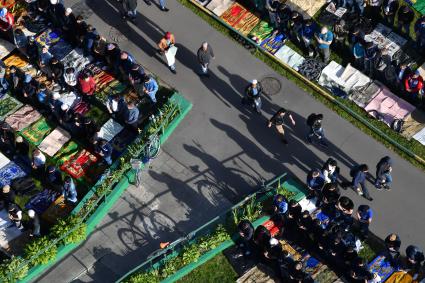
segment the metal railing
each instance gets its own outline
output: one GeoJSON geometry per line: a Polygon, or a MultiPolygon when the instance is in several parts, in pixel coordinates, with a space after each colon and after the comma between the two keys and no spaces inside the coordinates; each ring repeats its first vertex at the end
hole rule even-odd
{"type": "Polygon", "coordinates": [[[283,179],[287,178],[287,173],[283,173],[283,174],[275,178],[266,184],[263,183],[258,190],[248,195],[242,200],[225,211],[204,224],[195,230],[192,231],[186,235],[177,239],[171,243],[166,248],[157,250],[148,255],[146,260],[128,272],[115,282],[121,282],[132,274],[137,272],[148,271],[159,267],[169,259],[175,257],[179,251],[181,251],[184,247],[197,239],[214,231],[217,225],[225,223],[234,210],[239,208],[254,198],[257,203],[262,202],[269,197],[274,195],[278,187],[274,184],[282,184],[283,179]]]}
{"type": "MultiPolygon", "coordinates": [[[[102,195],[98,196],[94,202],[84,214],[80,216],[81,220],[75,226],[62,236],[59,238],[51,240],[48,245],[30,258],[25,260],[14,270],[18,271],[27,266],[28,268],[33,267],[31,263],[38,257],[53,247],[79,228],[97,209],[106,204],[108,200],[107,198],[118,182],[112,182],[109,186],[110,190],[106,190],[102,195]]],[[[171,96],[169,101],[173,102],[171,111],[163,118],[160,125],[152,134],[162,135],[167,127],[172,121],[173,116],[176,110],[178,116],[181,112],[180,104],[173,101],[171,96]]],[[[89,201],[96,192],[97,188],[103,183],[110,173],[111,169],[108,174],[104,174],[96,183],[80,202],[78,206],[71,212],[75,215],[78,214],[89,201]]],[[[8,282],[13,282],[15,271],[7,273],[8,282]]],[[[117,160],[111,165],[110,169],[118,168],[120,161],[118,157],[117,160]]],[[[152,123],[152,121],[145,126],[144,133],[148,131],[152,123]]],[[[142,154],[146,144],[143,145],[139,154],[142,154]]],[[[133,143],[134,144],[142,141],[140,139],[136,139],[133,143]]],[[[121,156],[125,155],[128,151],[124,151],[121,156]]],[[[144,136],[142,132],[140,136],[144,136]]],[[[129,169],[128,172],[134,169],[129,169]]]]}

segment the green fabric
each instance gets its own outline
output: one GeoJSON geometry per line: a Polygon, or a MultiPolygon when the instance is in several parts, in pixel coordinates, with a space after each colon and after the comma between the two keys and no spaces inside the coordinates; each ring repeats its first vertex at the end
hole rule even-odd
{"type": "Polygon", "coordinates": [[[0,100],[0,119],[4,119],[10,114],[14,112],[23,105],[22,104],[14,98],[7,94],[1,99],[0,100]]]}
{"type": "Polygon", "coordinates": [[[127,86],[127,85],[117,80],[114,80],[108,84],[108,86],[99,91],[95,93],[96,98],[100,101],[104,103],[106,103],[109,95],[116,94],[120,94],[126,90],[127,86]]]}
{"type": "Polygon", "coordinates": [[[417,11],[423,15],[425,14],[425,0],[417,0],[415,4],[413,6],[417,11]]]}
{"type": "Polygon", "coordinates": [[[89,117],[93,119],[96,124],[96,125],[100,126],[104,124],[108,119],[109,121],[109,115],[104,111],[98,107],[93,105],[91,105],[90,110],[84,115],[87,117],[89,117]]]}
{"type": "Polygon", "coordinates": [[[265,39],[272,33],[274,28],[273,27],[269,25],[269,23],[265,21],[261,21],[251,32],[249,36],[252,38],[255,37],[257,38],[257,43],[260,43],[265,39]]]}
{"type": "Polygon", "coordinates": [[[38,146],[43,140],[54,128],[50,126],[49,125],[45,118],[42,118],[32,125],[26,128],[21,131],[21,135],[25,138],[32,144],[36,146],[38,146]]]}
{"type": "Polygon", "coordinates": [[[68,160],[75,154],[80,150],[80,148],[78,144],[73,141],[70,141],[64,145],[53,157],[52,160],[55,165],[56,163],[56,167],[61,165],[68,160]]]}

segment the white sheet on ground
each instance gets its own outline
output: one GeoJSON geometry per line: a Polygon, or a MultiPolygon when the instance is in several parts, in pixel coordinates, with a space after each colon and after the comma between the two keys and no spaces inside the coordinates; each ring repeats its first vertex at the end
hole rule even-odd
{"type": "Polygon", "coordinates": [[[423,129],[414,135],[413,134],[413,138],[422,144],[425,145],[425,126],[423,129]]]}
{"type": "Polygon", "coordinates": [[[289,47],[285,45],[284,44],[274,55],[274,56],[291,67],[297,71],[298,71],[298,67],[304,62],[305,58],[289,47]]]}

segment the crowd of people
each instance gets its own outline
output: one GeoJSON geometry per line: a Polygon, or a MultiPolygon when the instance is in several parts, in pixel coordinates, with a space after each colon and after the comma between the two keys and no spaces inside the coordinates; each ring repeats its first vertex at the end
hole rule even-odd
{"type": "MultiPolygon", "coordinates": [[[[423,103],[424,88],[423,79],[419,72],[411,70],[405,63],[394,60],[388,55],[388,50],[384,48],[380,49],[376,44],[365,39],[365,31],[359,25],[348,25],[344,19],[335,20],[331,28],[324,26],[320,27],[314,20],[305,18],[298,11],[292,10],[290,6],[277,0],[267,0],[266,5],[271,23],[275,29],[289,36],[293,42],[303,49],[310,58],[320,55],[325,64],[329,62],[332,49],[341,54],[351,54],[351,59],[356,67],[373,79],[382,79],[390,87],[408,100],[420,105],[423,103]]],[[[415,16],[413,11],[407,4],[400,7],[398,0],[373,0],[369,1],[359,0],[332,0],[335,8],[342,7],[346,8],[348,12],[369,18],[374,23],[384,21],[392,27],[396,18],[398,24],[397,31],[407,38],[411,38],[412,28],[415,35],[416,48],[421,51],[425,46],[425,16],[420,17],[414,22],[415,16]]]]}
{"type": "MultiPolygon", "coordinates": [[[[278,230],[272,233],[265,226],[260,225],[255,229],[248,220],[242,220],[238,225],[239,238],[238,244],[244,256],[258,260],[274,268],[275,272],[283,282],[314,282],[302,261],[295,260],[293,256],[287,249],[283,248],[281,240],[284,240],[301,253],[307,252],[326,264],[340,276],[344,277],[348,282],[382,282],[379,274],[370,272],[367,262],[358,255],[363,241],[369,237],[369,226],[373,219],[373,209],[368,205],[361,203],[356,210],[353,202],[349,197],[341,195],[338,182],[339,176],[339,169],[335,160],[330,158],[325,163],[321,169],[314,169],[308,174],[307,181],[308,193],[306,197],[315,203],[315,209],[306,210],[295,200],[287,200],[284,195],[278,194],[273,197],[271,219],[278,230]]],[[[401,242],[398,235],[392,233],[385,238],[382,254],[394,270],[402,270],[410,272],[415,280],[423,271],[424,253],[418,246],[409,245],[406,249],[404,258],[400,253],[401,242]]],[[[387,188],[391,171],[391,161],[389,157],[384,157],[377,165],[376,187],[380,189],[387,188]]],[[[358,170],[354,170],[352,186],[359,183],[359,172],[365,172],[364,165],[360,165],[358,170]]]]}

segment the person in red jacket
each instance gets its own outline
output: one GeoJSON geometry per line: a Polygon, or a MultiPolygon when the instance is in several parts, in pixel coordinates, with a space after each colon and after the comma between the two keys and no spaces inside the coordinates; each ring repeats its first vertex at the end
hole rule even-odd
{"type": "Polygon", "coordinates": [[[7,8],[3,8],[1,9],[0,10],[0,30],[4,38],[8,40],[13,42],[13,34],[14,16],[9,12],[8,12],[7,8]]]}
{"type": "Polygon", "coordinates": [[[87,73],[84,72],[79,78],[79,83],[81,92],[85,95],[87,96],[91,96],[93,95],[96,88],[96,83],[93,77],[87,73]]]}
{"type": "Polygon", "coordinates": [[[404,82],[406,91],[411,94],[409,95],[415,99],[416,99],[420,98],[423,94],[423,87],[424,89],[423,83],[423,79],[420,75],[419,71],[416,71],[406,77],[404,82]]]}

